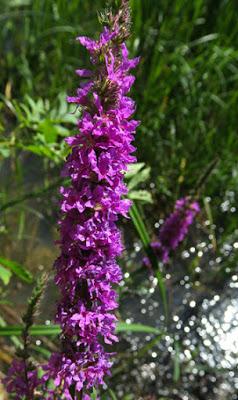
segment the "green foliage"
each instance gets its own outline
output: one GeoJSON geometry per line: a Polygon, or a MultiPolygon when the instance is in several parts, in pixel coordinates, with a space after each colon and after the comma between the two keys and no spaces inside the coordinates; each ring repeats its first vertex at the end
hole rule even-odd
{"type": "Polygon", "coordinates": [[[9,284],[12,274],[10,270],[9,272],[9,270],[5,268],[0,264],[0,278],[4,284],[5,285],[7,286],[9,284]]]}
{"type": "MultiPolygon", "coordinates": [[[[199,194],[202,208],[200,220],[200,237],[208,237],[216,260],[222,255],[223,246],[238,241],[236,213],[221,214],[220,201],[228,201],[236,207],[238,187],[238,147],[237,124],[238,72],[238,9],[235,0],[173,0],[130,0],[133,17],[132,36],[128,43],[132,55],[141,55],[141,62],[136,71],[136,83],[132,93],[137,105],[136,116],[141,122],[135,142],[139,162],[131,166],[125,176],[129,191],[128,196],[134,203],[130,212],[132,222],[126,234],[142,244],[145,256],[149,257],[159,290],[168,326],[171,318],[169,303],[181,269],[172,268],[173,283],[167,284],[165,268],[160,266],[150,246],[154,232],[153,225],[170,212],[176,199],[187,194],[199,194]]],[[[57,193],[62,181],[58,172],[69,150],[63,138],[76,132],[75,123],[81,112],[65,102],[66,94],[73,94],[80,81],[73,71],[87,65],[86,51],[74,40],[80,34],[96,36],[100,28],[95,14],[106,6],[104,0],[2,0],[0,14],[0,68],[1,72],[0,93],[0,166],[1,170],[0,209],[1,214],[0,229],[1,253],[0,261],[1,303],[11,304],[10,284],[14,277],[20,282],[31,284],[38,267],[50,270],[53,260],[53,246],[57,193]],[[30,263],[35,271],[31,275],[26,267],[30,263]],[[46,248],[50,255],[45,257],[46,248]]],[[[221,287],[237,267],[238,253],[231,253],[214,271],[207,270],[198,279],[197,272],[201,265],[200,257],[194,256],[185,268],[197,291],[202,291],[214,283],[221,287]]],[[[164,336],[163,330],[145,324],[120,322],[116,329],[123,334],[151,334],[152,338],[124,363],[121,359],[115,377],[131,367],[134,357],[140,359],[147,356],[152,348],[160,343],[164,336]]],[[[183,350],[180,341],[175,341],[171,359],[173,383],[177,385],[184,373],[180,354],[183,350]]],[[[61,332],[56,325],[41,325],[42,321],[28,329],[31,335],[45,337],[50,341],[61,332]]],[[[22,326],[9,325],[2,317],[0,321],[0,336],[8,336],[17,347],[21,346],[18,336],[22,335],[22,326]]],[[[120,289],[149,292],[144,280],[138,290],[130,268],[145,271],[140,256],[135,262],[121,261],[130,273],[131,288],[120,289]]],[[[34,346],[36,358],[49,356],[49,348],[34,346]]],[[[110,389],[102,398],[115,400],[117,393],[110,389]]],[[[129,394],[123,399],[133,399],[134,394],[129,394]]],[[[115,5],[116,1],[110,0],[107,5],[115,5]]]]}
{"type": "MultiPolygon", "coordinates": [[[[24,150],[30,152],[44,158],[47,158],[57,164],[63,161],[68,152],[66,144],[62,139],[68,135],[69,130],[76,125],[76,116],[72,112],[72,108],[67,106],[66,97],[66,93],[60,93],[54,101],[54,104],[51,104],[48,99],[44,100],[41,98],[35,100],[26,94],[23,103],[16,100],[11,101],[4,99],[6,105],[16,119],[17,125],[12,135],[10,147],[24,150]]],[[[8,157],[11,153],[6,151],[9,145],[9,140],[7,137],[0,145],[1,152],[4,157],[8,157]]]]}
{"type": "Polygon", "coordinates": [[[145,167],[145,163],[137,163],[130,165],[128,170],[125,175],[125,178],[127,182],[127,186],[129,191],[128,194],[128,198],[132,200],[136,200],[141,201],[145,203],[153,203],[152,195],[151,195],[150,191],[141,189],[135,189],[141,184],[145,184],[146,180],[147,182],[150,177],[150,173],[151,169],[150,167],[145,167]]]}
{"type": "MultiPolygon", "coordinates": [[[[30,272],[23,266],[17,262],[10,260],[7,259],[3,257],[0,257],[0,265],[2,268],[2,270],[9,271],[10,275],[8,273],[8,281],[13,273],[20,279],[25,282],[27,283],[31,283],[33,282],[33,278],[30,272]]],[[[5,274],[5,280],[7,279],[6,276],[6,271],[5,274]]]]}
{"type": "Polygon", "coordinates": [[[216,1],[202,1],[186,2],[182,0],[171,2],[168,7],[168,1],[141,1],[133,0],[132,4],[134,15],[134,46],[137,52],[143,56],[135,93],[137,97],[138,115],[143,122],[137,137],[139,158],[152,166],[152,175],[159,191],[163,190],[165,197],[172,192],[174,197],[189,190],[197,181],[199,171],[217,155],[223,160],[215,174],[215,179],[211,180],[208,193],[219,195],[221,180],[227,179],[232,184],[231,176],[228,171],[232,167],[234,150],[238,147],[234,101],[237,97],[237,63],[238,59],[237,46],[237,26],[235,22],[237,15],[232,1],[216,1]],[[187,164],[181,171],[181,160],[187,164]],[[228,18],[221,18],[224,14],[228,18]]]}

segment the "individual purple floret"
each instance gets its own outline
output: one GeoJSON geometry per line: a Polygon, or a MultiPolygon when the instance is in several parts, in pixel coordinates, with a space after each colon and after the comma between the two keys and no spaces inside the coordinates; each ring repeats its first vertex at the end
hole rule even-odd
{"type": "Polygon", "coordinates": [[[108,14],[108,23],[97,41],[84,37],[78,37],[79,42],[88,50],[93,66],[91,70],[81,69],[75,72],[84,79],[74,97],[68,97],[68,101],[81,106],[82,113],[78,125],[79,133],[66,139],[71,150],[63,169],[63,176],[70,178],[70,186],[61,188],[62,202],[61,201],[60,238],[59,242],[61,253],[55,263],[56,273],[55,281],[60,290],[61,296],[55,321],[62,327],[61,341],[62,347],[60,352],[52,355],[46,368],[45,379],[53,379],[57,393],[61,391],[63,399],[78,399],[86,391],[92,387],[103,384],[105,375],[109,373],[112,363],[110,359],[111,354],[104,350],[104,344],[109,345],[118,340],[115,334],[116,318],[113,312],[117,307],[117,296],[112,286],[119,283],[121,279],[121,271],[115,260],[123,250],[121,235],[116,225],[119,215],[127,216],[131,201],[123,198],[127,192],[123,179],[128,164],[135,161],[135,157],[131,155],[135,150],[132,143],[138,122],[130,118],[135,110],[135,104],[127,95],[134,81],[134,77],[128,72],[135,67],[140,59],[129,59],[127,49],[124,41],[128,35],[128,2],[124,1],[117,17],[108,14]]]}
{"type": "MultiPolygon", "coordinates": [[[[188,232],[189,226],[193,223],[194,219],[199,212],[200,208],[198,202],[190,199],[189,197],[185,197],[180,199],[176,201],[174,210],[172,214],[166,219],[161,228],[159,232],[158,239],[152,242],[151,246],[158,259],[162,261],[165,265],[169,260],[169,256],[170,252],[178,247],[179,243],[183,241],[185,237],[188,232]]],[[[147,267],[151,265],[148,257],[144,258],[144,263],[147,267]]]]}

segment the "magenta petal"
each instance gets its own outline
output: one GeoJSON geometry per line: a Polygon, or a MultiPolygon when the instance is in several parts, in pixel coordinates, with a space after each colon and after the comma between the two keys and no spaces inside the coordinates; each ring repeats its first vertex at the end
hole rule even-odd
{"type": "Polygon", "coordinates": [[[87,78],[91,76],[92,74],[93,73],[89,70],[85,69],[78,69],[75,71],[77,75],[81,77],[85,77],[87,78]]]}

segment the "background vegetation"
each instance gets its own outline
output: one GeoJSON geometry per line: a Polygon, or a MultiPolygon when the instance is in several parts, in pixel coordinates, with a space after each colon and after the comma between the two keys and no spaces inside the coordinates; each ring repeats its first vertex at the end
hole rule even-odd
{"type": "MultiPolygon", "coordinates": [[[[120,223],[125,234],[126,253],[121,263],[125,273],[125,279],[120,290],[120,318],[128,323],[123,325],[118,360],[104,393],[106,399],[215,399],[238,399],[237,364],[226,357],[230,350],[217,348],[216,336],[207,325],[201,327],[203,316],[217,304],[218,322],[222,324],[226,305],[237,309],[236,294],[238,235],[236,201],[238,193],[237,132],[238,65],[238,8],[235,0],[131,0],[133,20],[132,36],[128,44],[132,55],[141,55],[141,63],[136,72],[137,80],[132,95],[137,101],[136,117],[141,121],[136,140],[139,167],[128,177],[131,192],[130,196],[137,201],[130,221],[120,223]],[[155,237],[162,220],[172,209],[176,198],[197,193],[202,209],[198,222],[167,267],[159,266],[152,277],[141,262],[149,241],[155,237]],[[150,329],[138,325],[132,326],[131,322],[154,326],[150,329]],[[200,336],[199,329],[210,335],[209,339],[200,336]],[[210,360],[209,350],[215,353],[215,363],[210,360]],[[216,356],[221,352],[222,356],[218,363],[216,356]],[[205,340],[211,340],[211,345],[204,345],[205,340]]],[[[101,29],[97,19],[97,12],[105,8],[106,2],[102,0],[0,0],[0,176],[1,180],[0,195],[0,323],[1,327],[22,323],[20,318],[36,276],[51,269],[57,251],[55,247],[58,192],[61,165],[68,150],[63,138],[75,130],[77,112],[66,104],[65,95],[73,93],[79,82],[74,70],[88,64],[86,53],[75,41],[75,37],[81,34],[96,36],[101,29]]],[[[11,362],[15,346],[22,346],[16,331],[1,339],[0,361],[3,374],[11,362]]],[[[56,292],[50,276],[37,324],[50,323],[53,317],[56,292]]],[[[33,355],[38,360],[44,359],[57,345],[57,338],[37,333],[39,337],[33,339],[33,355]]],[[[230,319],[226,333],[234,328],[230,319]]],[[[237,354],[233,346],[231,352],[235,361],[237,354]]],[[[212,319],[211,326],[217,331],[216,323],[212,319]]]]}

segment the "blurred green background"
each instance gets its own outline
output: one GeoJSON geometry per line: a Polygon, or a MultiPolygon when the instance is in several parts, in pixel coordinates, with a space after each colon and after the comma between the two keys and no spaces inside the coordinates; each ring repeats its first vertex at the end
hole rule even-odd
{"type": "MultiPolygon", "coordinates": [[[[212,195],[219,193],[221,186],[236,185],[237,168],[234,158],[237,144],[236,125],[237,79],[237,9],[235,1],[221,0],[170,1],[158,0],[133,0],[131,4],[133,12],[133,22],[132,37],[129,44],[131,55],[141,55],[141,63],[136,73],[137,81],[133,94],[137,102],[137,116],[142,122],[137,134],[138,158],[152,166],[152,174],[159,195],[170,193],[175,199],[181,192],[190,190],[198,182],[199,172],[217,157],[220,157],[220,165],[209,185],[208,193],[212,195]]],[[[1,143],[1,154],[7,154],[5,140],[14,139],[14,143],[26,146],[46,142],[45,157],[49,157],[55,141],[59,145],[67,120],[63,110],[65,93],[72,93],[78,85],[78,79],[74,73],[74,69],[89,64],[85,52],[75,40],[76,36],[80,34],[96,35],[100,29],[96,16],[98,10],[102,10],[106,5],[106,1],[45,1],[1,1],[0,67],[1,71],[1,130],[3,139],[1,143]],[[43,103],[34,109],[32,102],[37,103],[41,98],[43,103]],[[49,126],[60,125],[50,132],[49,126]],[[12,107],[6,100],[14,103],[12,107]],[[43,136],[39,140],[39,132],[43,136]]],[[[51,158],[58,162],[57,157],[52,154],[51,158]]]]}
{"type": "MultiPolygon", "coordinates": [[[[238,66],[238,9],[236,0],[131,0],[132,16],[132,35],[128,42],[131,56],[141,55],[141,62],[135,73],[137,79],[131,95],[137,102],[136,118],[141,121],[136,138],[137,156],[142,168],[132,186],[137,192],[133,194],[148,233],[152,238],[162,218],[170,212],[176,199],[199,191],[202,212],[197,226],[179,252],[178,258],[191,246],[197,249],[184,261],[173,260],[167,270],[162,269],[170,298],[176,294],[178,283],[184,274],[189,279],[192,298],[203,300],[221,292],[236,273],[237,266],[236,241],[238,237],[236,203],[238,191],[237,132],[238,66]],[[205,257],[197,256],[203,240],[209,250],[205,257]]],[[[89,65],[87,54],[74,39],[81,34],[96,37],[101,29],[96,14],[112,3],[100,0],[0,0],[0,180],[0,258],[17,261],[19,269],[7,267],[3,260],[0,272],[1,288],[0,321],[2,326],[7,323],[18,323],[31,287],[22,277],[26,268],[33,277],[43,270],[50,270],[57,252],[55,247],[58,194],[61,166],[68,150],[63,138],[76,131],[77,110],[67,105],[65,100],[66,94],[73,94],[80,81],[73,70],[89,65]],[[18,310],[14,312],[14,302],[18,302],[18,310]]],[[[118,375],[113,381],[115,396],[125,399],[219,399],[238,399],[236,384],[226,392],[216,392],[218,384],[199,383],[201,389],[191,390],[183,381],[183,373],[178,365],[185,360],[177,354],[182,353],[181,331],[177,339],[173,336],[173,352],[162,363],[172,370],[170,378],[159,381],[169,390],[165,394],[146,381],[142,389],[139,384],[127,394],[116,386],[118,375]],[[202,385],[212,388],[203,394],[202,385]]],[[[144,241],[130,222],[122,222],[126,232],[125,239],[127,251],[122,265],[126,271],[141,269],[141,257],[134,258],[134,249],[144,241]]],[[[124,292],[140,296],[150,287],[141,283],[137,275],[125,285],[124,292]]],[[[4,371],[12,356],[14,343],[4,341],[4,350],[0,355],[4,371]]],[[[54,300],[49,296],[47,301],[54,312],[54,300]]],[[[200,351],[197,347],[192,356],[194,361],[200,351]]],[[[122,361],[118,369],[127,374],[122,361]]],[[[200,368],[207,373],[207,368],[200,362],[200,368]]],[[[171,305],[171,320],[176,309],[171,305]]],[[[50,349],[53,344],[45,343],[50,349]]],[[[237,366],[228,370],[236,371],[237,366]]]]}

